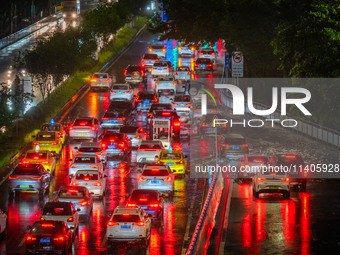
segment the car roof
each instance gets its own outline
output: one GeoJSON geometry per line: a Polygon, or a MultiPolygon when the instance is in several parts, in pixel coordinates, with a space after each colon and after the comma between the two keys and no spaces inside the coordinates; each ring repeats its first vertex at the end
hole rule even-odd
{"type": "Polygon", "coordinates": [[[141,208],[140,207],[134,208],[123,206],[117,206],[114,211],[113,214],[120,214],[127,213],[137,215],[139,215],[141,211],[141,208]]]}
{"type": "Polygon", "coordinates": [[[90,174],[99,174],[98,170],[80,170],[76,171],[76,174],[85,174],[83,173],[90,174]]]}
{"type": "Polygon", "coordinates": [[[66,207],[71,206],[72,203],[70,202],[62,202],[51,201],[47,202],[44,206],[44,207],[48,205],[51,206],[66,207]]]}
{"type": "Polygon", "coordinates": [[[76,157],[96,157],[96,155],[88,153],[83,153],[85,154],[78,154],[74,156],[76,157]]]}
{"type": "Polygon", "coordinates": [[[143,139],[142,144],[154,144],[152,145],[157,144],[162,144],[162,142],[161,141],[149,140],[144,140],[143,139]]]}
{"type": "Polygon", "coordinates": [[[225,137],[230,138],[240,138],[244,139],[244,137],[240,134],[232,133],[228,133],[230,134],[225,134],[225,137]]]}
{"type": "Polygon", "coordinates": [[[71,189],[76,190],[84,191],[88,190],[86,187],[82,186],[62,186],[59,188],[59,192],[61,190],[67,190],[71,189]]]}

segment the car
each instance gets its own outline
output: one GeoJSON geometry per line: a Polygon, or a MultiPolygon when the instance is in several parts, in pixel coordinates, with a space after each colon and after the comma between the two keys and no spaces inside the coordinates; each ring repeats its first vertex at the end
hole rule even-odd
{"type": "Polygon", "coordinates": [[[162,61],[158,61],[154,62],[154,63],[152,67],[151,72],[152,77],[154,77],[158,75],[171,75],[173,74],[173,70],[172,66],[169,66],[169,63],[161,60],[162,61]]]}
{"type": "Polygon", "coordinates": [[[162,225],[164,221],[164,201],[163,197],[158,190],[154,190],[150,189],[151,190],[143,189],[144,190],[138,189],[134,189],[131,193],[127,199],[126,204],[127,207],[133,207],[131,208],[140,207],[145,210],[147,214],[151,215],[150,217],[153,224],[158,225],[162,225]]]}
{"type": "Polygon", "coordinates": [[[103,198],[105,193],[106,183],[106,181],[103,174],[99,171],[95,170],[78,170],[73,177],[70,182],[72,187],[73,186],[82,186],[86,187],[93,196],[98,196],[99,198],[103,198]]]}
{"type": "Polygon", "coordinates": [[[43,198],[45,193],[49,192],[50,184],[50,174],[44,168],[41,164],[33,164],[27,163],[29,164],[20,164],[15,168],[13,172],[9,177],[9,193],[11,198],[16,192],[39,192],[39,198],[43,198]]]}
{"type": "Polygon", "coordinates": [[[223,158],[223,157],[234,161],[240,161],[244,155],[249,153],[249,145],[244,137],[240,134],[232,133],[234,134],[223,134],[218,137],[218,146],[219,156],[223,158]]]}
{"type": "Polygon", "coordinates": [[[109,133],[111,132],[104,134],[101,141],[101,145],[102,149],[106,150],[107,154],[107,157],[114,156],[120,156],[128,158],[128,157],[131,153],[132,149],[132,144],[130,140],[126,134],[118,133],[109,133]]]}
{"type": "Polygon", "coordinates": [[[176,91],[177,82],[173,76],[160,76],[156,79],[154,88],[155,94],[156,92],[158,96],[171,96],[175,95],[176,91]]]}
{"type": "Polygon", "coordinates": [[[210,48],[202,48],[199,52],[199,58],[207,58],[211,60],[213,62],[215,62],[216,58],[216,51],[215,53],[214,49],[210,48]]]}
{"type": "Polygon", "coordinates": [[[32,138],[35,138],[33,142],[33,148],[39,148],[39,150],[47,150],[56,154],[60,154],[60,153],[62,149],[63,145],[61,141],[55,132],[50,132],[40,131],[32,138]]]}
{"type": "Polygon", "coordinates": [[[40,131],[51,132],[55,132],[57,136],[57,138],[61,140],[62,144],[64,144],[66,139],[66,131],[62,124],[60,123],[53,123],[53,125],[50,124],[50,123],[46,123],[42,125],[40,131]]]}
{"type": "Polygon", "coordinates": [[[0,239],[2,240],[6,239],[8,230],[8,217],[7,212],[4,211],[0,209],[0,239]]]}
{"type": "Polygon", "coordinates": [[[103,89],[101,88],[110,89],[111,87],[112,81],[111,76],[107,73],[94,73],[90,78],[90,84],[91,88],[92,88],[103,89]]]}
{"type": "Polygon", "coordinates": [[[190,118],[190,112],[192,104],[191,102],[191,98],[189,95],[177,94],[174,98],[171,104],[172,104],[173,109],[175,110],[180,117],[179,119],[181,123],[188,122],[190,118]]]}
{"type": "Polygon", "coordinates": [[[152,189],[157,190],[162,194],[166,194],[170,196],[173,196],[174,192],[174,176],[169,167],[169,166],[161,164],[146,164],[143,168],[143,169],[138,179],[138,189],[152,189]]]}
{"type": "Polygon", "coordinates": [[[186,173],[187,163],[186,159],[187,157],[188,156],[184,155],[182,151],[174,151],[164,150],[159,154],[158,161],[156,162],[161,163],[166,165],[170,167],[171,172],[177,175],[182,175],[180,176],[184,177],[186,173]]]}
{"type": "Polygon", "coordinates": [[[73,238],[73,234],[71,230],[64,221],[47,220],[49,221],[36,221],[30,229],[25,239],[26,249],[26,254],[42,254],[48,252],[55,254],[69,254],[72,248],[73,238]]]}
{"type": "Polygon", "coordinates": [[[101,120],[101,129],[118,131],[120,127],[125,126],[128,122],[129,121],[131,116],[130,115],[131,113],[126,109],[117,109],[113,111],[109,111],[105,112],[105,113],[101,120]]]}
{"type": "Polygon", "coordinates": [[[173,110],[173,109],[171,104],[157,103],[153,103],[150,108],[147,114],[147,123],[149,124],[151,119],[153,118],[153,114],[155,111],[164,110],[173,110]]]}
{"type": "Polygon", "coordinates": [[[173,74],[174,70],[174,67],[171,61],[167,60],[164,60],[168,65],[170,69],[172,74],[173,74]]]}
{"type": "Polygon", "coordinates": [[[107,112],[113,112],[117,111],[120,112],[124,110],[125,112],[126,110],[129,115],[132,114],[133,110],[134,110],[134,106],[133,106],[132,102],[128,101],[112,101],[109,106],[107,110],[107,112]]]}
{"type": "Polygon", "coordinates": [[[160,59],[157,54],[144,54],[144,55],[141,61],[141,66],[146,72],[150,72],[152,71],[148,69],[151,68],[152,68],[153,64],[160,59]]]}
{"type": "Polygon", "coordinates": [[[122,206],[117,206],[114,210],[112,215],[107,224],[107,229],[106,234],[108,241],[109,246],[113,246],[119,244],[136,245],[146,249],[151,235],[151,220],[145,210],[140,207],[134,208],[122,206]]]}
{"type": "Polygon", "coordinates": [[[199,58],[195,61],[194,68],[195,73],[197,73],[201,71],[209,71],[213,72],[214,70],[213,63],[211,59],[207,58],[199,58]]]}
{"type": "Polygon", "coordinates": [[[239,176],[243,182],[248,182],[252,180],[252,178],[260,167],[269,165],[269,157],[265,155],[249,154],[245,154],[238,163],[239,175],[239,176]]]}
{"type": "Polygon", "coordinates": [[[145,71],[143,67],[139,65],[130,65],[124,70],[125,82],[126,82],[134,84],[139,83],[143,83],[144,81],[144,79],[145,71]]]}
{"type": "Polygon", "coordinates": [[[156,45],[151,45],[148,49],[148,53],[151,54],[157,54],[160,59],[165,59],[166,57],[166,47],[164,45],[160,45],[159,43],[159,45],[155,44],[156,45]]]}
{"type": "Polygon", "coordinates": [[[89,117],[85,117],[83,118],[77,118],[69,128],[69,137],[72,139],[95,139],[97,138],[99,134],[100,122],[95,118],[89,117]]]}
{"type": "MultiPolygon", "coordinates": [[[[170,120],[170,124],[172,128],[172,132],[171,136],[176,139],[179,139],[180,135],[181,125],[180,118],[175,110],[158,110],[160,111],[155,110],[153,113],[153,118],[151,119],[168,119],[170,120]]],[[[151,121],[149,126],[150,134],[151,138],[153,135],[153,129],[154,121],[151,121]]]]}
{"type": "Polygon", "coordinates": [[[50,174],[54,173],[56,165],[56,160],[55,155],[53,155],[50,151],[46,150],[38,150],[40,151],[32,150],[28,150],[25,154],[23,159],[20,161],[24,164],[39,164],[43,165],[44,169],[50,173],[50,174]]]}
{"type": "Polygon", "coordinates": [[[124,83],[126,84],[113,84],[110,93],[110,99],[111,101],[115,100],[119,101],[123,100],[132,101],[133,99],[133,91],[131,87],[128,83],[124,83]]]}
{"type": "Polygon", "coordinates": [[[142,142],[137,151],[136,161],[138,167],[142,167],[145,163],[152,162],[156,162],[157,160],[156,156],[159,156],[159,153],[164,150],[164,148],[161,141],[156,141],[148,140],[146,141],[142,141],[142,142]]]}
{"type": "Polygon", "coordinates": [[[98,155],[93,154],[89,153],[89,154],[84,153],[84,154],[77,155],[72,159],[69,160],[73,163],[71,163],[69,169],[69,176],[71,179],[78,170],[90,169],[94,169],[102,173],[103,173],[104,169],[103,162],[99,157],[98,155]]]}
{"type": "Polygon", "coordinates": [[[190,67],[186,66],[177,66],[174,73],[174,76],[177,81],[182,81],[186,82],[191,80],[191,72],[190,67]]]}
{"type": "Polygon", "coordinates": [[[58,191],[56,196],[54,199],[55,202],[71,202],[75,207],[80,217],[85,217],[88,221],[91,217],[93,209],[93,197],[87,188],[82,186],[61,186],[58,191]]]}
{"type": "Polygon", "coordinates": [[[225,134],[228,130],[228,126],[226,123],[222,124],[218,123],[214,123],[215,119],[224,119],[222,115],[217,113],[218,114],[211,114],[203,115],[202,117],[199,125],[200,125],[199,133],[202,138],[205,135],[215,135],[217,131],[217,135],[225,134]]]}
{"type": "Polygon", "coordinates": [[[128,138],[129,138],[131,142],[131,146],[134,148],[138,148],[142,142],[144,137],[145,137],[145,134],[142,128],[141,127],[131,126],[124,126],[120,128],[119,133],[124,134],[126,134],[128,138]]]}
{"type": "Polygon", "coordinates": [[[41,210],[42,212],[40,217],[40,221],[51,221],[49,220],[57,221],[61,221],[66,222],[66,223],[71,230],[72,230],[74,234],[78,234],[79,230],[79,215],[77,210],[76,210],[74,205],[70,202],[55,202],[51,201],[53,202],[47,202],[41,210]]]}
{"type": "Polygon", "coordinates": [[[308,176],[306,175],[305,166],[306,166],[303,158],[301,155],[293,153],[285,153],[281,154],[276,154],[270,157],[269,164],[275,166],[283,167],[287,167],[290,169],[303,169],[303,171],[297,171],[293,170],[288,173],[288,175],[290,178],[290,184],[293,189],[297,189],[303,192],[306,192],[307,178],[308,176]]]}
{"type": "Polygon", "coordinates": [[[135,99],[137,113],[146,112],[150,109],[152,103],[157,103],[158,101],[158,99],[155,93],[154,92],[144,91],[140,91],[137,96],[136,101],[135,99]]]}
{"type": "Polygon", "coordinates": [[[262,193],[282,193],[284,197],[284,198],[289,199],[290,197],[290,179],[287,174],[283,170],[279,171],[277,171],[274,169],[267,168],[263,167],[260,167],[255,175],[254,174],[253,181],[253,195],[255,198],[259,198],[259,194],[262,193]]]}
{"type": "MultiPolygon", "coordinates": [[[[207,100],[206,114],[214,114],[222,112],[222,108],[223,109],[221,106],[214,104],[216,103],[210,100],[207,100]]],[[[201,110],[202,110],[201,102],[199,101],[194,101],[192,107],[193,112],[192,117],[195,119],[201,118],[202,116],[201,110]]]]}
{"type": "Polygon", "coordinates": [[[179,44],[178,49],[177,47],[179,57],[193,57],[195,55],[195,51],[196,49],[195,45],[191,44],[184,43],[180,45],[179,44]]]}
{"type": "Polygon", "coordinates": [[[97,155],[99,158],[103,163],[104,165],[107,160],[107,155],[106,150],[102,149],[101,144],[100,142],[82,142],[79,147],[74,147],[75,151],[76,149],[77,151],[76,155],[81,155],[86,154],[97,155]]]}

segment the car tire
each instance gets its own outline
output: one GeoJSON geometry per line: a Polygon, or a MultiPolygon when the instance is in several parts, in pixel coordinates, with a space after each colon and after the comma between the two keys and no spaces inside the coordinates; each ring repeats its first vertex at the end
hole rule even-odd
{"type": "Polygon", "coordinates": [[[288,190],[286,193],[285,192],[283,197],[285,197],[283,198],[289,200],[290,198],[290,193],[288,190]]]}
{"type": "Polygon", "coordinates": [[[259,195],[260,193],[255,191],[254,189],[253,191],[253,195],[255,199],[259,199],[259,195]]]}

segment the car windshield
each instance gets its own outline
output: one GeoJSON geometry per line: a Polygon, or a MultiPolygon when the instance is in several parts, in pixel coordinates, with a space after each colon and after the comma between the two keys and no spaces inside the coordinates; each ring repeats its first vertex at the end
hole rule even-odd
{"type": "Polygon", "coordinates": [[[121,127],[120,129],[120,133],[136,133],[138,129],[138,127],[121,127]]]}
{"type": "Polygon", "coordinates": [[[215,51],[211,50],[202,50],[201,53],[206,54],[211,54],[215,51]]]}
{"type": "Polygon", "coordinates": [[[64,189],[60,191],[58,197],[61,198],[68,198],[73,199],[71,198],[76,198],[76,199],[85,197],[84,191],[82,190],[75,189],[69,188],[71,189],[64,189]]]}
{"type": "Polygon", "coordinates": [[[190,102],[190,97],[189,96],[185,96],[179,95],[181,96],[175,96],[174,101],[177,102],[190,102]]]}
{"type": "Polygon", "coordinates": [[[25,158],[30,159],[36,160],[45,159],[47,158],[47,153],[27,153],[25,157],[25,158]]]}
{"type": "Polygon", "coordinates": [[[190,71],[190,68],[186,66],[182,66],[180,67],[176,67],[176,71],[190,71]]]}
{"type": "Polygon", "coordinates": [[[55,125],[51,126],[50,124],[43,124],[41,128],[41,131],[61,131],[61,125],[55,125]]]}
{"type": "Polygon", "coordinates": [[[211,63],[211,60],[206,58],[198,58],[196,62],[196,63],[201,64],[207,64],[211,63]]]}
{"type": "Polygon", "coordinates": [[[130,102],[114,101],[110,103],[109,110],[112,111],[114,109],[130,109],[132,108],[132,104],[130,102]]]}
{"type": "Polygon", "coordinates": [[[127,69],[128,72],[140,71],[140,67],[138,66],[129,66],[127,69]]]}
{"type": "Polygon", "coordinates": [[[47,203],[43,209],[42,214],[43,215],[71,215],[71,207],[68,205],[63,206],[58,203],[53,203],[53,202],[51,203],[47,203]]]}
{"type": "Polygon", "coordinates": [[[164,159],[179,159],[183,158],[181,156],[181,154],[164,153],[163,153],[161,153],[161,157],[159,158],[164,159]]]}
{"type": "Polygon", "coordinates": [[[23,168],[17,167],[19,168],[16,168],[12,174],[12,175],[27,176],[25,175],[30,176],[40,176],[40,172],[39,169],[35,168],[23,168]]]}
{"type": "Polygon", "coordinates": [[[38,133],[36,137],[36,140],[41,141],[55,141],[55,135],[54,133],[50,133],[46,134],[47,133],[38,133]]]}
{"type": "Polygon", "coordinates": [[[205,115],[203,122],[208,123],[213,122],[214,119],[223,119],[223,117],[217,114],[208,114],[210,115],[205,115]]]}
{"type": "Polygon", "coordinates": [[[107,79],[107,77],[108,79],[107,74],[94,74],[93,77],[94,78],[107,79]]]}
{"type": "Polygon", "coordinates": [[[168,170],[162,170],[158,168],[153,168],[151,169],[146,169],[142,172],[142,176],[149,176],[164,177],[169,175],[169,174],[168,170]]]}
{"type": "Polygon", "coordinates": [[[139,222],[140,220],[140,219],[139,215],[135,215],[126,213],[127,214],[117,214],[113,216],[112,220],[115,222],[127,222],[125,223],[134,222],[139,222]]]}
{"type": "Polygon", "coordinates": [[[48,222],[35,222],[32,228],[31,233],[35,235],[54,234],[61,232],[62,228],[62,226],[61,222],[50,222],[46,221],[48,222]]]}
{"type": "Polygon", "coordinates": [[[154,111],[155,110],[161,110],[165,109],[168,110],[172,110],[172,108],[171,104],[152,104],[151,109],[150,107],[150,112],[154,111]]]}
{"type": "Polygon", "coordinates": [[[88,119],[78,119],[74,122],[74,126],[92,126],[92,120],[88,119]]]}
{"type": "Polygon", "coordinates": [[[141,146],[140,144],[140,149],[162,149],[161,145],[157,144],[142,144],[141,146]]]}
{"type": "Polygon", "coordinates": [[[100,152],[103,150],[99,147],[80,147],[78,151],[81,152],[86,152],[84,153],[90,152],[97,153],[95,152],[100,152]]]}
{"type": "Polygon", "coordinates": [[[158,55],[156,54],[145,54],[143,58],[144,59],[148,59],[153,60],[151,59],[157,60],[158,59],[158,55]]]}
{"type": "Polygon", "coordinates": [[[295,165],[300,165],[304,164],[304,163],[301,157],[298,156],[293,154],[288,154],[286,155],[279,155],[278,158],[277,164],[280,165],[286,166],[295,165]]]}
{"type": "Polygon", "coordinates": [[[264,163],[264,164],[268,163],[268,158],[264,156],[248,156],[248,162],[259,163],[264,163]]]}
{"type": "Polygon", "coordinates": [[[74,159],[74,163],[89,164],[94,164],[95,162],[95,157],[77,157],[74,159]]]}
{"type": "Polygon", "coordinates": [[[154,100],[155,97],[154,94],[146,94],[142,93],[144,94],[139,94],[139,99],[144,100],[154,100]]]}
{"type": "Polygon", "coordinates": [[[162,45],[152,45],[151,48],[156,49],[162,49],[165,47],[162,45]]]}
{"type": "Polygon", "coordinates": [[[234,145],[241,145],[246,143],[246,142],[244,138],[227,138],[226,141],[227,144],[234,145]]]}
{"type": "Polygon", "coordinates": [[[122,134],[117,133],[115,134],[108,134],[104,136],[102,140],[105,141],[107,141],[114,142],[123,140],[123,138],[122,134]]]}
{"type": "Polygon", "coordinates": [[[158,67],[166,67],[169,65],[165,62],[157,62],[153,64],[155,65],[153,66],[158,67]]]}
{"type": "Polygon", "coordinates": [[[99,179],[98,173],[77,173],[76,176],[76,180],[86,180],[84,181],[98,180],[98,177],[99,179]]]}
{"type": "Polygon", "coordinates": [[[145,191],[136,191],[138,192],[133,192],[130,198],[130,200],[135,201],[144,202],[157,201],[157,194],[153,192],[145,191]]]}
{"type": "Polygon", "coordinates": [[[113,85],[112,88],[112,90],[129,90],[129,86],[127,85],[113,85]]]}
{"type": "Polygon", "coordinates": [[[124,116],[124,113],[122,112],[107,112],[104,114],[104,118],[120,118],[124,116]]]}

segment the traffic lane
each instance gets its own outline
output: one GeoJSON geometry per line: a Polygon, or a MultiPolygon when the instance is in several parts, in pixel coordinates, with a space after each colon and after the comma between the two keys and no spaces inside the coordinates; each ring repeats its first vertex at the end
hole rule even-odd
{"type": "Polygon", "coordinates": [[[338,239],[340,232],[338,227],[340,223],[338,201],[340,194],[338,187],[339,181],[332,182],[317,182],[309,183],[308,187],[309,193],[297,192],[291,192],[291,200],[284,200],[280,195],[274,194],[265,194],[255,201],[252,197],[252,189],[250,184],[238,184],[234,185],[228,222],[228,227],[224,252],[226,254],[265,254],[269,253],[274,254],[317,254],[326,250],[335,252],[338,251],[338,239]]]}

